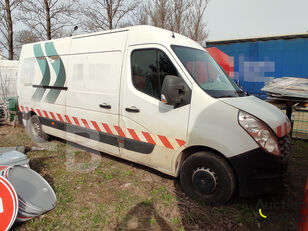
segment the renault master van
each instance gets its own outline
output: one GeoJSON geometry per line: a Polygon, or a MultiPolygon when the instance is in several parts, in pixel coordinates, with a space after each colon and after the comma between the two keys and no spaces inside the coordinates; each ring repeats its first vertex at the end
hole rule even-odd
{"type": "Polygon", "coordinates": [[[289,157],[289,141],[290,123],[286,116],[277,108],[253,96],[249,96],[236,85],[206,51],[202,46],[188,38],[173,32],[149,26],[137,26],[126,28],[23,45],[19,64],[18,83],[19,110],[27,130],[35,141],[41,141],[50,135],[83,145],[112,155],[148,166],[171,176],[179,177],[184,191],[192,198],[211,204],[222,204],[228,201],[236,190],[242,196],[254,196],[270,192],[280,183],[287,168],[289,157]]]}

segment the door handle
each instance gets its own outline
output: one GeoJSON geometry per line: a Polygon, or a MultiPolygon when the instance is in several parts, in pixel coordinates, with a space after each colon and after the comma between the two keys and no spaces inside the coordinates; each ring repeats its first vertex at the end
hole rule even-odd
{"type": "Polygon", "coordinates": [[[108,109],[111,109],[111,105],[109,105],[105,103],[101,104],[98,105],[102,108],[108,109]]]}
{"type": "Polygon", "coordinates": [[[126,111],[129,112],[137,113],[141,111],[140,110],[134,106],[133,106],[129,108],[125,108],[126,111]]]}

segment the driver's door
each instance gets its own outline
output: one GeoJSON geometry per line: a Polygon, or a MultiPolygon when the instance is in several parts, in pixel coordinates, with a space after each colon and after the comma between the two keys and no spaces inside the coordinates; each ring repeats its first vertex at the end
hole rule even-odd
{"type": "Polygon", "coordinates": [[[130,47],[128,48],[122,82],[120,112],[120,127],[122,130],[123,143],[120,147],[120,152],[122,157],[151,166],[164,172],[171,172],[171,165],[174,155],[180,151],[185,147],[187,132],[190,104],[176,108],[173,106],[164,104],[160,101],[161,89],[162,83],[166,75],[176,75],[180,78],[184,75],[180,69],[174,64],[175,62],[168,50],[161,46],[157,45],[145,45],[147,46],[130,47]]]}

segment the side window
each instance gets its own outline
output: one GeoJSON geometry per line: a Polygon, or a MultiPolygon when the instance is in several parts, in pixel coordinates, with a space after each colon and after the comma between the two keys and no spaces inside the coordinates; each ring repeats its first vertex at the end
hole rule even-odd
{"type": "Polygon", "coordinates": [[[158,60],[159,65],[159,69],[160,81],[161,84],[160,85],[161,88],[164,79],[166,75],[171,75],[178,76],[178,73],[174,66],[170,60],[167,56],[166,54],[161,51],[158,51],[158,56],[159,62],[158,60]]]}
{"type": "Polygon", "coordinates": [[[157,49],[147,49],[143,50],[137,50],[132,53],[131,61],[132,69],[132,81],[135,88],[144,93],[160,100],[161,91],[161,87],[164,79],[166,75],[176,75],[177,77],[177,72],[175,68],[169,58],[161,51],[157,49]]]}
{"type": "Polygon", "coordinates": [[[27,58],[23,60],[22,61],[21,68],[20,75],[21,83],[23,83],[25,87],[32,87],[33,81],[33,79],[36,73],[36,69],[40,68],[36,64],[36,59],[34,58],[27,58]]]}

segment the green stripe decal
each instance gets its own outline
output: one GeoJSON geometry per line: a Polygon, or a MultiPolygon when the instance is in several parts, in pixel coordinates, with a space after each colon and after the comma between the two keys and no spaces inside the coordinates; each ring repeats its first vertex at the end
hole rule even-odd
{"type": "MultiPolygon", "coordinates": [[[[64,87],[64,85],[66,81],[66,74],[65,69],[63,63],[56,50],[54,46],[53,42],[49,42],[45,43],[45,49],[46,53],[49,58],[56,75],[56,80],[53,86],[56,87],[64,87]]],[[[51,89],[48,93],[45,99],[45,102],[52,103],[54,103],[58,97],[61,91],[62,90],[51,89]]]]}
{"type": "MultiPolygon", "coordinates": [[[[49,85],[50,79],[50,71],[46,58],[45,58],[40,44],[36,44],[33,46],[34,54],[35,56],[39,66],[40,70],[42,74],[42,79],[40,85],[49,85]]],[[[37,88],[34,93],[32,97],[32,100],[36,101],[40,101],[42,98],[46,90],[46,89],[41,88],[37,88]]]]}

